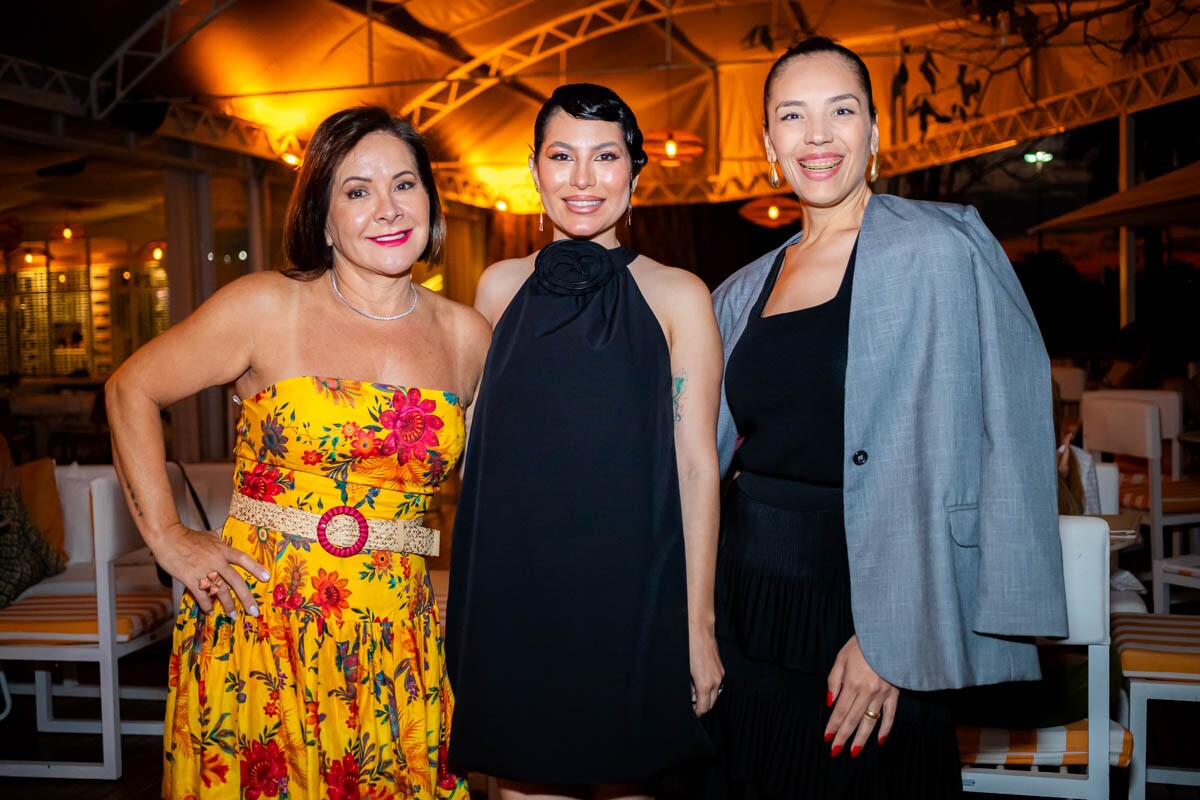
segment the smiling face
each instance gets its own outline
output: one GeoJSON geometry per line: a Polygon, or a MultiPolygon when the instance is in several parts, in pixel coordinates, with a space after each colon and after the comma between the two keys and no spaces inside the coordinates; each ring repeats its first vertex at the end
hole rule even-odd
{"type": "Polygon", "coordinates": [[[808,206],[830,209],[870,191],[865,178],[871,155],[878,149],[878,128],[871,118],[869,102],[862,85],[846,58],[832,53],[796,56],[784,65],[770,88],[764,137],[769,161],[778,161],[783,174],[800,200],[808,206]]]}
{"type": "Polygon", "coordinates": [[[423,252],[429,237],[430,219],[429,195],[420,180],[415,157],[406,143],[389,133],[373,132],[363,137],[345,157],[334,173],[325,232],[326,243],[333,248],[334,264],[343,268],[352,267],[387,275],[400,275],[408,272],[423,252]]]}
{"type": "Polygon", "coordinates": [[[636,186],[636,179],[631,183],[632,166],[621,125],[615,122],[577,119],[560,110],[552,116],[546,127],[545,140],[540,152],[530,156],[530,169],[548,215],[555,227],[555,239],[571,238],[588,239],[609,248],[617,246],[616,227],[629,205],[632,186],[636,186]]]}

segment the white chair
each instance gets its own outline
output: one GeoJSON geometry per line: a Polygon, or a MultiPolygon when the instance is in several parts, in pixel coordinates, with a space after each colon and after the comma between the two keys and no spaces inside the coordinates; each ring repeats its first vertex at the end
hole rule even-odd
{"type": "Polygon", "coordinates": [[[1120,499],[1120,476],[1118,467],[1111,463],[1095,463],[1095,468],[1100,498],[1100,514],[1105,515],[1115,515],[1119,513],[1120,499]]]}
{"type": "Polygon", "coordinates": [[[1106,389],[1084,393],[1080,401],[1082,410],[1083,398],[1097,398],[1130,400],[1154,404],[1159,409],[1159,426],[1162,439],[1169,441],[1171,456],[1171,480],[1180,480],[1182,475],[1182,444],[1178,436],[1184,431],[1182,395],[1179,391],[1165,390],[1106,389]]]}
{"type": "Polygon", "coordinates": [[[38,730],[46,732],[100,732],[102,757],[101,762],[0,761],[0,776],[111,779],[121,776],[120,733],[162,735],[162,721],[122,723],[119,702],[118,659],[172,634],[173,608],[169,591],[118,592],[115,562],[145,546],[127,509],[116,474],[90,480],[95,552],[95,592],[91,595],[34,595],[18,601],[4,611],[6,633],[0,641],[0,659],[45,662],[96,662],[99,670],[98,694],[101,708],[99,720],[66,720],[53,716],[53,688],[49,668],[40,666],[35,672],[38,730]],[[27,630],[16,630],[23,621],[27,630]]]}
{"type": "MultiPolygon", "coordinates": [[[[1113,616],[1112,629],[1113,642],[1119,652],[1125,684],[1119,718],[1132,732],[1134,744],[1129,773],[1129,800],[1144,800],[1146,783],[1200,786],[1200,770],[1192,768],[1154,766],[1147,763],[1148,708],[1149,700],[1200,703],[1200,616],[1131,614],[1113,616]]],[[[1190,732],[1180,731],[1179,736],[1187,736],[1190,732]]]]}
{"type": "MultiPolygon", "coordinates": [[[[1200,481],[1190,480],[1170,481],[1166,501],[1161,470],[1162,434],[1160,405],[1129,396],[1128,392],[1107,391],[1084,393],[1081,414],[1085,448],[1092,451],[1131,456],[1146,459],[1147,471],[1144,486],[1123,492],[1121,505],[1149,512],[1152,572],[1152,600],[1154,613],[1169,613],[1171,585],[1200,589],[1200,555],[1184,555],[1179,553],[1180,540],[1176,537],[1174,554],[1169,558],[1165,556],[1164,531],[1165,527],[1200,524],[1200,481]]],[[[1173,393],[1157,392],[1149,394],[1178,396],[1173,393]]]]}
{"type": "MultiPolygon", "coordinates": [[[[128,510],[115,470],[110,466],[58,468],[71,480],[58,480],[69,537],[89,539],[89,543],[75,542],[75,550],[88,559],[33,587],[0,613],[0,661],[35,661],[33,686],[12,683],[12,694],[33,694],[38,733],[100,733],[101,762],[80,762],[20,760],[0,760],[0,776],[105,779],[116,779],[122,774],[121,734],[163,736],[163,720],[123,720],[120,707],[121,699],[165,699],[166,688],[120,686],[117,666],[119,658],[171,636],[177,604],[157,579],[152,561],[146,561],[144,543],[128,510]],[[99,697],[100,719],[67,719],[54,715],[55,697],[99,697]],[[97,662],[100,679],[97,686],[83,686],[70,679],[74,663],[97,662]],[[69,680],[54,683],[51,670],[62,663],[69,680]],[[79,507],[87,509],[89,520],[79,520],[79,507]]],[[[188,469],[212,525],[219,528],[226,517],[231,489],[232,464],[218,465],[189,465],[188,469]]],[[[174,499],[185,524],[198,526],[198,515],[177,466],[167,466],[174,499]]],[[[0,679],[0,690],[8,706],[7,683],[0,679]]]]}
{"type": "MultiPolygon", "coordinates": [[[[963,752],[964,760],[973,760],[962,768],[963,791],[1013,795],[1108,800],[1110,765],[1125,765],[1133,746],[1125,729],[1110,720],[1109,597],[1108,575],[1109,539],[1107,523],[1097,518],[1061,516],[1059,522],[1069,629],[1068,639],[1042,641],[1046,645],[1078,645],[1087,647],[1088,694],[1087,719],[1070,725],[1019,732],[987,728],[971,730],[967,735],[980,742],[979,753],[963,752]],[[1034,749],[1012,747],[1014,741],[1036,741],[1034,749]]],[[[964,729],[960,727],[960,750],[964,739],[964,729]]]]}

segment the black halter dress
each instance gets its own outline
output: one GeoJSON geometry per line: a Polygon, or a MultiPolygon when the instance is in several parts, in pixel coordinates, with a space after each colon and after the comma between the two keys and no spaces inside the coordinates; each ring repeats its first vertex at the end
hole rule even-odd
{"type": "Polygon", "coordinates": [[[446,617],[447,659],[455,701],[449,756],[454,765],[521,782],[587,784],[640,782],[710,751],[711,744],[691,708],[684,549],[674,441],[669,350],[661,327],[626,266],[637,256],[624,248],[608,251],[594,243],[568,240],[548,244],[537,256],[534,272],[517,293],[496,326],[474,415],[453,539],[451,581],[446,617]]]}

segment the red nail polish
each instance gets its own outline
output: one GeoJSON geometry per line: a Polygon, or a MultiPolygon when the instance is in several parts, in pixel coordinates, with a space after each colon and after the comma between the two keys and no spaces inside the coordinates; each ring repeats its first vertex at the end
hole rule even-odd
{"type": "Polygon", "coordinates": [[[832,707],[834,700],[834,696],[831,691],[827,691],[827,707],[832,707]]]}
{"type": "Polygon", "coordinates": [[[862,752],[862,747],[858,745],[854,745],[851,750],[851,758],[855,758],[862,752]]]}
{"type": "Polygon", "coordinates": [[[824,736],[824,741],[827,743],[831,741],[835,735],[834,732],[826,732],[824,736]]]}
{"type": "Polygon", "coordinates": [[[831,757],[837,757],[843,749],[842,745],[834,744],[831,749],[831,757]]]}
{"type": "Polygon", "coordinates": [[[882,735],[880,736],[879,736],[877,741],[880,746],[882,746],[886,740],[886,735],[882,735]]]}

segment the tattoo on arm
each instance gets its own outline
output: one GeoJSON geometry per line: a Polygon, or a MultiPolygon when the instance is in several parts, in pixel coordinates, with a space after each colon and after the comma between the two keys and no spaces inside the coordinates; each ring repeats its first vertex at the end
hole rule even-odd
{"type": "Polygon", "coordinates": [[[677,424],[681,421],[682,415],[684,394],[687,377],[686,369],[681,375],[673,377],[673,387],[672,400],[674,420],[677,424]]]}
{"type": "Polygon", "coordinates": [[[130,502],[134,509],[138,517],[142,517],[143,514],[137,499],[131,483],[127,480],[126,487],[130,502]]]}

